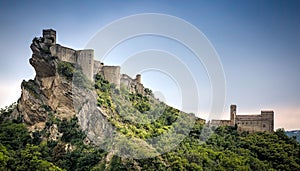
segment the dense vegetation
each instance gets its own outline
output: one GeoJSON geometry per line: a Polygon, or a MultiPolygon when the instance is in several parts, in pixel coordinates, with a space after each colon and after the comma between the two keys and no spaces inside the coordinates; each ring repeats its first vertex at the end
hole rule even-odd
{"type": "MultiPolygon", "coordinates": [[[[169,152],[153,158],[142,159],[136,160],[114,156],[107,162],[108,153],[92,145],[84,144],[86,136],[80,129],[77,118],[72,118],[69,120],[61,120],[55,117],[53,111],[49,110],[48,117],[45,129],[38,132],[28,132],[21,119],[8,119],[16,104],[0,110],[0,170],[116,170],[134,170],[138,169],[143,170],[300,170],[300,144],[293,138],[289,138],[282,128],[273,133],[257,133],[251,134],[238,132],[236,127],[220,127],[216,129],[207,128],[200,119],[197,121],[187,137],[176,147],[169,152]],[[58,137],[57,141],[51,140],[49,130],[56,124],[58,131],[63,135],[58,137]],[[210,137],[206,137],[210,132],[214,132],[210,137]]],[[[123,87],[116,89],[114,85],[105,80],[97,74],[95,86],[98,96],[97,102],[100,107],[107,110],[111,114],[108,119],[117,129],[117,131],[128,137],[133,137],[145,140],[152,137],[155,137],[173,128],[176,121],[180,115],[190,115],[181,112],[178,110],[161,103],[151,96],[131,93],[123,87]]],[[[68,72],[63,69],[62,72],[68,72]]]]}
{"type": "Polygon", "coordinates": [[[171,107],[157,100],[151,96],[144,96],[140,94],[130,93],[122,84],[120,89],[116,89],[115,85],[111,84],[107,81],[100,76],[102,75],[96,75],[96,81],[95,86],[98,96],[98,106],[108,109],[111,113],[112,118],[109,118],[110,122],[123,134],[128,137],[135,137],[145,139],[159,135],[170,129],[172,124],[178,117],[182,113],[177,109],[171,107]]]}
{"type": "Polygon", "coordinates": [[[58,74],[59,74],[64,77],[70,81],[72,81],[72,83],[80,87],[89,88],[91,88],[91,83],[87,77],[85,76],[80,68],[80,66],[75,64],[63,61],[59,61],[57,65],[57,70],[58,74]]]}

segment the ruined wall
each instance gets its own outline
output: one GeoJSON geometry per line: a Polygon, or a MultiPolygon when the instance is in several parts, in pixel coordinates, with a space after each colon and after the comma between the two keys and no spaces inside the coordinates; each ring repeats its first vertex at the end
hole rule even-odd
{"type": "Polygon", "coordinates": [[[125,74],[122,74],[121,77],[120,84],[123,86],[125,86],[125,88],[129,89],[130,92],[133,92],[134,90],[134,84],[132,83],[133,81],[133,79],[129,76],[125,74]]]}
{"type": "Polygon", "coordinates": [[[52,29],[44,29],[43,32],[43,36],[45,43],[52,44],[56,44],[56,31],[52,29]]]}
{"type": "Polygon", "coordinates": [[[120,81],[121,77],[120,72],[120,66],[103,66],[101,71],[103,76],[107,80],[111,83],[115,84],[117,88],[120,88],[120,81]]]}
{"type": "Polygon", "coordinates": [[[143,84],[139,83],[137,83],[136,86],[136,93],[138,93],[144,95],[144,88],[143,84]]]}
{"type": "Polygon", "coordinates": [[[94,61],[94,66],[93,71],[94,75],[100,72],[101,72],[102,68],[104,64],[99,61],[95,60],[94,61]]]}
{"type": "Polygon", "coordinates": [[[144,95],[144,87],[142,83],[141,82],[141,75],[139,74],[136,75],[136,79],[133,79],[129,76],[125,74],[122,74],[121,77],[120,83],[128,89],[129,89],[130,92],[138,93],[144,95]]]}

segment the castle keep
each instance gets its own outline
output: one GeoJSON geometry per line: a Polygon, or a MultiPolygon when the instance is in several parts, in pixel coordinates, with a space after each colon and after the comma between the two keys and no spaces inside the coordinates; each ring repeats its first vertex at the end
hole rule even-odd
{"type": "Polygon", "coordinates": [[[107,80],[111,83],[116,85],[117,88],[120,88],[121,83],[132,92],[141,93],[139,94],[144,94],[144,87],[141,81],[141,75],[137,74],[136,78],[134,79],[125,74],[120,74],[120,66],[107,66],[100,62],[101,61],[94,60],[94,50],[92,49],[76,50],[56,44],[56,31],[52,29],[43,30],[43,35],[42,39],[45,45],[48,45],[51,55],[56,57],[62,61],[64,61],[76,64],[81,67],[83,74],[89,79],[93,81],[95,74],[99,73],[107,80]]]}
{"type": "Polygon", "coordinates": [[[236,113],[237,109],[237,105],[231,105],[230,108],[230,120],[213,120],[208,124],[211,126],[224,126],[224,125],[228,126],[232,126],[237,125],[238,129],[238,131],[243,132],[241,131],[256,132],[273,132],[274,130],[274,112],[272,111],[261,111],[261,114],[247,115],[237,115],[236,113]]]}

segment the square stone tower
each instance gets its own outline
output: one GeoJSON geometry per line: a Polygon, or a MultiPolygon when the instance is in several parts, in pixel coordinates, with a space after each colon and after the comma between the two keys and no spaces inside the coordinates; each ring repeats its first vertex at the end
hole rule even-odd
{"type": "Polygon", "coordinates": [[[230,119],[231,125],[235,125],[236,123],[235,124],[236,117],[237,105],[233,104],[230,106],[230,119]]]}
{"type": "Polygon", "coordinates": [[[264,111],[266,110],[262,111],[261,112],[261,129],[268,132],[273,132],[274,130],[274,111],[270,110],[264,111]]]}
{"type": "Polygon", "coordinates": [[[43,32],[43,36],[45,43],[54,44],[56,44],[56,31],[52,29],[44,29],[43,32]]]}
{"type": "Polygon", "coordinates": [[[93,76],[94,60],[94,50],[92,49],[86,49],[82,50],[76,51],[77,56],[76,63],[82,68],[82,72],[91,80],[93,80],[93,76]]]}

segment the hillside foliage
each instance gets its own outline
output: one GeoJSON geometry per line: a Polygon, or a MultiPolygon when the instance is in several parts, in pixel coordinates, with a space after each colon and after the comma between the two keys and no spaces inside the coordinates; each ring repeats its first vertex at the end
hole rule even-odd
{"type": "MultiPolygon", "coordinates": [[[[100,148],[91,144],[85,144],[86,134],[80,130],[77,118],[72,118],[68,120],[62,120],[55,117],[53,111],[49,111],[49,116],[46,123],[45,129],[37,132],[29,132],[21,119],[9,119],[10,114],[15,109],[15,104],[0,110],[0,170],[74,170],[78,171],[89,170],[209,170],[227,170],[300,170],[300,144],[293,138],[289,138],[282,128],[273,133],[269,133],[259,132],[250,134],[246,132],[241,133],[237,131],[237,127],[232,127],[228,126],[215,128],[207,128],[204,123],[197,119],[194,126],[189,133],[180,144],[170,151],[153,158],[139,159],[122,158],[114,155],[108,162],[107,158],[109,153],[100,148]],[[57,125],[58,131],[63,135],[56,141],[49,139],[49,128],[54,125],[57,125]],[[206,138],[206,134],[210,136],[206,138]],[[214,132],[210,135],[209,132],[214,132]]],[[[108,119],[117,129],[117,131],[127,137],[134,137],[146,140],[152,137],[156,137],[173,128],[180,115],[189,115],[158,101],[151,96],[132,93],[122,86],[119,90],[113,85],[99,75],[97,75],[95,85],[96,91],[98,96],[97,105],[111,113],[108,119]]],[[[62,66],[61,71],[68,74],[69,70],[65,70],[62,66]]],[[[166,144],[171,143],[166,140],[166,144]]]]}

